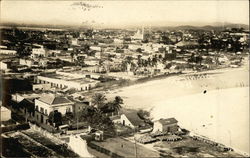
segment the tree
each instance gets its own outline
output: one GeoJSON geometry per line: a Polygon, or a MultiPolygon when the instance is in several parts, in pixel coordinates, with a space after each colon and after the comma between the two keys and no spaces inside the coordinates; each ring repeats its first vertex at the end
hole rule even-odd
{"type": "Polygon", "coordinates": [[[137,58],[137,63],[140,68],[142,64],[142,58],[141,60],[142,56],[140,55],[138,55],[137,58]]]}
{"type": "Polygon", "coordinates": [[[136,52],[141,53],[142,53],[142,49],[140,48],[139,47],[136,51],[136,52]]]}
{"type": "Polygon", "coordinates": [[[74,116],[72,112],[66,112],[65,116],[62,117],[62,120],[67,121],[71,121],[72,120],[74,116]]]}
{"type": "Polygon", "coordinates": [[[149,112],[141,109],[141,110],[138,111],[137,114],[140,118],[144,120],[149,118],[150,114],[149,112]]]}
{"type": "Polygon", "coordinates": [[[106,99],[105,95],[104,95],[100,93],[96,93],[92,98],[92,100],[93,104],[97,106],[97,108],[99,108],[100,109],[103,105],[104,107],[104,101],[105,103],[106,99]]]}
{"type": "Polygon", "coordinates": [[[148,64],[146,65],[152,66],[152,61],[150,57],[149,57],[147,61],[148,64]]]}
{"type": "Polygon", "coordinates": [[[109,104],[109,109],[114,112],[115,112],[119,113],[117,112],[122,108],[121,105],[122,103],[123,105],[123,100],[120,96],[116,96],[114,100],[114,101],[109,104]]]}
{"type": "Polygon", "coordinates": [[[201,65],[203,59],[201,55],[200,55],[196,57],[196,63],[199,63],[201,65]]]}
{"type": "Polygon", "coordinates": [[[49,120],[48,120],[51,125],[54,123],[55,123],[55,127],[57,127],[58,128],[61,124],[62,126],[62,114],[56,110],[51,112],[50,112],[49,116],[49,120]]]}

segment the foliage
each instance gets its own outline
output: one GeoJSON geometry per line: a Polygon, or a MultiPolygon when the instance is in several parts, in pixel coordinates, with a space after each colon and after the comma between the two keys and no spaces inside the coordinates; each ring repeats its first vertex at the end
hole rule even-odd
{"type": "Polygon", "coordinates": [[[140,109],[137,113],[140,118],[144,120],[149,118],[150,114],[149,112],[141,109],[141,111],[140,109]]]}
{"type": "Polygon", "coordinates": [[[52,112],[50,112],[48,120],[51,125],[53,125],[53,123],[55,123],[55,127],[60,127],[58,126],[62,125],[62,114],[56,110],[52,112]]]}
{"type": "Polygon", "coordinates": [[[104,130],[113,129],[113,124],[111,120],[110,120],[108,116],[102,114],[104,113],[99,109],[93,106],[86,106],[83,110],[80,120],[84,120],[87,121],[92,128],[96,128],[100,130],[104,130]]]}
{"type": "Polygon", "coordinates": [[[105,95],[104,95],[100,93],[96,93],[92,98],[92,103],[95,105],[99,108],[100,108],[105,104],[103,103],[107,100],[106,99],[105,95]]]}

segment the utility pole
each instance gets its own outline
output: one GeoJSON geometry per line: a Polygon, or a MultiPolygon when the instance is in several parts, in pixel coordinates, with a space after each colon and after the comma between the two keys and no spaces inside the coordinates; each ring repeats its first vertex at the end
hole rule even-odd
{"type": "Polygon", "coordinates": [[[135,145],[134,143],[135,147],[135,158],[137,158],[137,149],[135,136],[135,128],[134,130],[134,137],[135,145]]]}
{"type": "Polygon", "coordinates": [[[78,132],[78,124],[79,120],[78,119],[79,115],[78,117],[79,113],[77,113],[77,134],[78,132]]]}

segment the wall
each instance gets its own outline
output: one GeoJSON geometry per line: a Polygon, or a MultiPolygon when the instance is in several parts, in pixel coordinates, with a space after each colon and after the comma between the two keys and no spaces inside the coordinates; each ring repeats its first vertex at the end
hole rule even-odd
{"type": "Polygon", "coordinates": [[[75,136],[77,135],[73,136],[74,135],[70,136],[70,140],[68,144],[71,149],[81,157],[94,157],[93,155],[89,153],[87,149],[87,145],[86,141],[81,138],[80,136],[75,136]]]}
{"type": "Polygon", "coordinates": [[[58,112],[62,113],[63,116],[66,112],[66,109],[69,108],[70,108],[70,111],[73,112],[73,103],[63,104],[50,105],[45,103],[41,101],[36,99],[35,102],[35,107],[38,106],[38,108],[39,112],[41,107],[44,108],[44,113],[46,109],[47,111],[47,115],[49,115],[49,113],[55,110],[58,110],[58,112]]]}
{"type": "Polygon", "coordinates": [[[38,105],[38,111],[41,112],[40,110],[41,106],[44,110],[44,112],[46,115],[45,110],[47,110],[47,114],[48,116],[50,112],[53,111],[52,106],[45,103],[39,100],[35,99],[35,109],[38,105]]]}
{"type": "Polygon", "coordinates": [[[51,84],[36,84],[32,85],[33,92],[35,90],[49,90],[51,88],[51,84]]]}
{"type": "Polygon", "coordinates": [[[125,125],[131,127],[131,128],[135,128],[132,124],[123,113],[121,116],[121,123],[122,125],[124,120],[125,121],[125,125]]]}
{"type": "MultiPolygon", "coordinates": [[[[88,91],[89,87],[89,84],[81,84],[77,82],[69,81],[64,81],[66,80],[52,78],[41,76],[37,76],[37,82],[39,83],[40,81],[44,81],[56,85],[56,87],[61,88],[70,87],[68,88],[73,88],[79,90],[85,90],[87,89],[88,91]]],[[[45,82],[41,82],[43,83],[45,82]]]]}
{"type": "Polygon", "coordinates": [[[0,62],[0,68],[1,70],[5,70],[8,69],[8,64],[4,63],[5,62],[0,62]]]}
{"type": "Polygon", "coordinates": [[[2,106],[1,107],[1,121],[7,121],[11,119],[11,111],[8,109],[2,106]]]}
{"type": "Polygon", "coordinates": [[[31,60],[21,59],[19,61],[20,65],[25,65],[30,67],[35,63],[31,60]]]}
{"type": "Polygon", "coordinates": [[[163,127],[163,131],[174,132],[178,130],[177,124],[176,123],[174,124],[168,125],[164,125],[163,127]]]}
{"type": "Polygon", "coordinates": [[[163,129],[162,124],[158,122],[154,122],[153,130],[154,132],[158,131],[162,131],[160,132],[164,131],[161,129],[163,129]]]}
{"type": "Polygon", "coordinates": [[[0,54],[8,54],[15,55],[17,52],[14,50],[8,50],[0,49],[0,54]]]}

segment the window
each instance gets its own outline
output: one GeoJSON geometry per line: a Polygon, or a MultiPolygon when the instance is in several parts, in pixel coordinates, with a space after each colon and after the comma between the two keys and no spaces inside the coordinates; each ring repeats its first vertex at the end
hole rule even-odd
{"type": "Polygon", "coordinates": [[[36,110],[38,111],[38,106],[36,106],[35,109],[36,110]]]}
{"type": "Polygon", "coordinates": [[[69,107],[66,108],[66,113],[69,112],[71,112],[71,108],[69,107]]]}
{"type": "Polygon", "coordinates": [[[45,113],[47,116],[47,109],[45,109],[45,113]]]}
{"type": "Polygon", "coordinates": [[[43,113],[44,113],[44,108],[40,107],[40,112],[43,113]]]}

